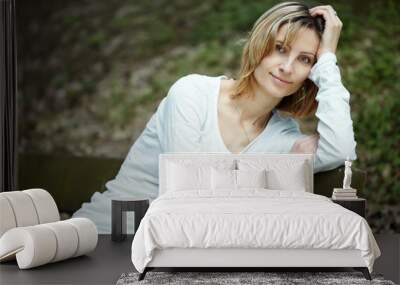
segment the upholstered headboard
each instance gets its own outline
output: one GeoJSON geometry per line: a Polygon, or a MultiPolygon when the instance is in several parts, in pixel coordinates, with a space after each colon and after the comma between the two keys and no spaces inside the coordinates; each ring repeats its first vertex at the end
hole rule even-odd
{"type": "Polygon", "coordinates": [[[168,163],[173,162],[190,166],[217,166],[221,164],[230,165],[236,167],[239,161],[245,162],[251,160],[260,162],[264,165],[275,165],[278,163],[283,163],[304,162],[304,171],[305,179],[307,182],[307,187],[306,191],[312,193],[314,192],[313,179],[313,164],[314,158],[312,153],[308,154],[287,154],[265,153],[241,154],[217,153],[165,153],[159,155],[159,196],[167,191],[165,186],[168,178],[167,171],[168,163]]]}

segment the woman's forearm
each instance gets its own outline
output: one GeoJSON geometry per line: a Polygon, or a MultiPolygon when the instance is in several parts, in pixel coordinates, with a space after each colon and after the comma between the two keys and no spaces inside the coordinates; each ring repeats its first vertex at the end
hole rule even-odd
{"type": "Polygon", "coordinates": [[[318,102],[318,107],[316,113],[318,120],[317,131],[319,135],[318,147],[316,151],[315,166],[317,171],[322,171],[332,169],[343,164],[343,161],[347,158],[354,160],[357,158],[355,150],[356,144],[351,116],[349,103],[350,95],[349,91],[344,87],[341,81],[340,71],[336,63],[336,55],[330,52],[323,54],[311,71],[309,77],[319,88],[316,98],[318,102]]]}

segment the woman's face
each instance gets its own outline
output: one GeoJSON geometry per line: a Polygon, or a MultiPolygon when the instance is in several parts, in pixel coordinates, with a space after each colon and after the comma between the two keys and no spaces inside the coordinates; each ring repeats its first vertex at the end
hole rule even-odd
{"type": "Polygon", "coordinates": [[[313,65],[316,60],[316,56],[320,41],[315,31],[307,28],[300,29],[290,47],[282,47],[285,33],[289,24],[284,24],[278,31],[277,37],[275,42],[275,46],[270,54],[263,58],[255,70],[254,74],[259,90],[260,91],[275,97],[282,98],[296,92],[307,78],[313,65]]]}

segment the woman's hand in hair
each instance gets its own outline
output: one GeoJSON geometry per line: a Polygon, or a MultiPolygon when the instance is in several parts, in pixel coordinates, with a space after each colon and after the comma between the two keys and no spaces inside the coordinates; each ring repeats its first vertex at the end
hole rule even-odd
{"type": "Polygon", "coordinates": [[[325,52],[329,52],[336,53],[336,50],[340,35],[341,30],[343,25],[335,11],[332,6],[328,5],[323,6],[317,6],[310,9],[310,14],[314,17],[319,15],[323,17],[325,21],[325,27],[320,44],[317,54],[317,58],[319,59],[321,55],[325,52]]]}
{"type": "Polygon", "coordinates": [[[291,151],[290,149],[290,153],[315,153],[317,148],[319,138],[319,134],[315,134],[302,138],[298,139],[293,145],[291,151]]]}

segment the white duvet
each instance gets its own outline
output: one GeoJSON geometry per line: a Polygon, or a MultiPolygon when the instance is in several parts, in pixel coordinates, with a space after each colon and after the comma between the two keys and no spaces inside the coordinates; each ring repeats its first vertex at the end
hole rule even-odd
{"type": "Polygon", "coordinates": [[[165,193],[152,202],[133,239],[131,256],[133,264],[138,271],[142,272],[148,263],[152,260],[154,249],[175,248],[301,248],[333,249],[358,249],[370,272],[372,272],[374,261],[381,253],[368,224],[365,219],[333,202],[327,197],[306,192],[258,189],[241,189],[240,191],[224,192],[220,190],[216,193],[196,191],[184,191],[165,193]]]}

